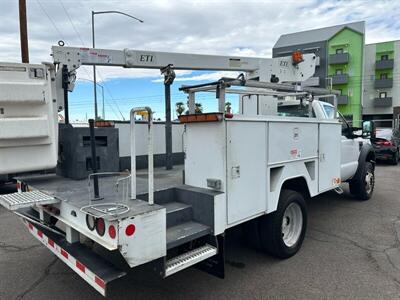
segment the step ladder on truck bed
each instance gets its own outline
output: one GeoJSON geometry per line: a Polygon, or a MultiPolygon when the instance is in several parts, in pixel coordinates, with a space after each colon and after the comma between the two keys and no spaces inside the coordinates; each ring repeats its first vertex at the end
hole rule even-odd
{"type": "MultiPolygon", "coordinates": [[[[211,227],[201,223],[193,219],[193,206],[183,202],[179,202],[174,199],[181,190],[179,189],[168,189],[167,191],[159,191],[156,203],[166,208],[166,246],[167,250],[172,249],[210,235],[211,233],[211,227]]],[[[204,243],[198,247],[191,249],[167,259],[164,260],[162,274],[167,277],[181,270],[188,268],[213,256],[217,255],[218,251],[217,246],[204,243]]],[[[147,137],[148,141],[148,193],[145,197],[150,205],[155,204],[154,181],[153,154],[153,114],[150,107],[139,107],[131,110],[131,139],[131,158],[136,158],[135,141],[135,117],[136,113],[145,111],[148,115],[148,133],[147,137]]],[[[135,159],[131,159],[131,199],[136,199],[136,163],[135,159]]]]}

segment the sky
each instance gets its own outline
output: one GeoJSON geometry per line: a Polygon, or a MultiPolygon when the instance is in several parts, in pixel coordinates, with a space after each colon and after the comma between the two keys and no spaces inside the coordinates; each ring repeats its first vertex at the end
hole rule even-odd
{"type": "MultiPolygon", "coordinates": [[[[135,16],[145,21],[140,23],[121,15],[109,14],[95,16],[95,25],[96,47],[121,50],[127,48],[145,50],[209,54],[271,57],[272,47],[282,34],[358,21],[366,21],[366,43],[372,43],[400,39],[400,1],[378,1],[354,0],[332,1],[310,0],[297,1],[221,0],[190,0],[186,1],[164,0],[153,1],[149,0],[120,1],[106,0],[27,0],[28,31],[30,62],[35,63],[50,61],[50,47],[62,39],[69,46],[91,46],[91,11],[118,10],[135,16]]],[[[164,119],[164,88],[159,70],[127,69],[112,67],[98,67],[98,83],[104,87],[105,113],[107,119],[117,119],[128,118],[131,107],[148,105],[154,109],[156,118],[164,119]]],[[[13,62],[20,62],[18,8],[18,0],[0,0],[0,61],[13,62]]],[[[75,89],[70,95],[70,119],[82,121],[93,116],[93,77],[91,68],[81,67],[78,71],[78,78],[75,89]]],[[[172,87],[172,106],[177,102],[186,102],[186,96],[177,90],[183,84],[195,84],[218,79],[223,76],[236,76],[234,73],[187,71],[177,71],[177,77],[172,87]]],[[[207,111],[215,110],[217,105],[216,100],[201,94],[197,99],[207,111]]],[[[98,88],[99,112],[102,113],[102,94],[98,88]]],[[[232,99],[234,112],[237,108],[235,99],[232,99]]]]}

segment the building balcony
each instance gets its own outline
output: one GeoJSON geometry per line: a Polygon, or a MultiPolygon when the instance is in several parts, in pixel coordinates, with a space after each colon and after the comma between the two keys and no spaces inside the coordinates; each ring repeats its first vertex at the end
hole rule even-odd
{"type": "Polygon", "coordinates": [[[375,107],[391,107],[392,105],[392,97],[387,97],[383,98],[374,98],[374,102],[373,102],[375,107]]]}
{"type": "Polygon", "coordinates": [[[393,59],[389,59],[387,60],[382,60],[376,61],[375,65],[375,69],[378,70],[389,69],[393,69],[394,67],[394,61],[393,59]]]}
{"type": "Polygon", "coordinates": [[[392,78],[389,78],[385,79],[376,79],[375,82],[374,86],[376,89],[385,88],[392,88],[393,86],[393,80],[392,78]]]}
{"type": "Polygon", "coordinates": [[[337,96],[337,104],[340,105],[344,105],[348,104],[348,96],[346,95],[341,95],[337,96]]]}
{"type": "Polygon", "coordinates": [[[332,85],[348,84],[348,74],[336,74],[331,76],[332,80],[332,85]]]}
{"type": "Polygon", "coordinates": [[[329,57],[329,64],[333,65],[334,64],[345,64],[349,62],[349,53],[338,53],[336,54],[331,54],[329,57]]]}

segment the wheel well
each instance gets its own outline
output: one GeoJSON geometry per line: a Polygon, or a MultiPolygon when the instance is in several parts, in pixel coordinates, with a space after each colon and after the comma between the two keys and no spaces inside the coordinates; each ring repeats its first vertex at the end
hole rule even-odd
{"type": "Polygon", "coordinates": [[[366,158],[366,162],[371,162],[374,166],[375,162],[375,155],[374,151],[370,151],[367,155],[366,158]]]}
{"type": "Polygon", "coordinates": [[[311,198],[307,182],[304,177],[296,177],[298,178],[294,178],[286,180],[283,184],[280,190],[287,189],[296,191],[300,193],[306,198],[311,198]]]}

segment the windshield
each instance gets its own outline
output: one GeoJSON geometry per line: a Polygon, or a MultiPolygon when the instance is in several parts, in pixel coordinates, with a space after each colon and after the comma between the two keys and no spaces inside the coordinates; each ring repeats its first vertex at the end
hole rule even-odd
{"type": "Polygon", "coordinates": [[[390,140],[392,136],[392,129],[390,128],[377,128],[376,131],[376,136],[377,138],[381,138],[385,139],[390,140]]]}
{"type": "MultiPolygon", "coordinates": [[[[288,101],[284,102],[278,103],[278,115],[281,116],[286,116],[291,117],[289,116],[298,117],[309,117],[309,110],[308,101],[306,104],[305,102],[301,103],[300,101],[288,101]]],[[[311,117],[314,117],[314,113],[313,116],[311,117]]]]}

